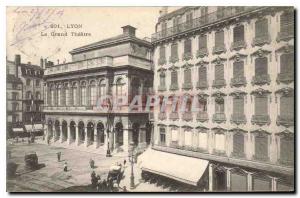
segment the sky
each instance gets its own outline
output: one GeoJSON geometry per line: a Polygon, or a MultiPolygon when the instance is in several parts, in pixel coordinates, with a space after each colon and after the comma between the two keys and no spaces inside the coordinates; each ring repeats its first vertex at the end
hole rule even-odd
{"type": "MultiPolygon", "coordinates": [[[[160,7],[7,7],[7,39],[6,47],[8,60],[13,60],[15,54],[20,54],[22,58],[23,63],[31,62],[33,64],[39,64],[41,58],[50,60],[55,63],[64,61],[71,62],[71,56],[69,53],[72,49],[118,35],[122,33],[121,26],[130,25],[136,28],[136,36],[140,38],[146,37],[151,38],[151,34],[155,32],[155,25],[158,19],[160,7]],[[84,33],[91,36],[76,36],[71,32],[84,33]],[[57,36],[57,33],[63,33],[67,32],[67,36],[57,36]],[[77,24],[77,28],[70,28],[73,24],[77,24]],[[52,32],[56,32],[54,36],[52,32]]],[[[177,7],[168,7],[169,12],[179,8],[177,7]]]]}

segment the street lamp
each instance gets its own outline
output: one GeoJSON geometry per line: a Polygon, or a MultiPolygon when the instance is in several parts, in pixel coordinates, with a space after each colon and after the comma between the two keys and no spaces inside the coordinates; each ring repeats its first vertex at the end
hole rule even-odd
{"type": "Polygon", "coordinates": [[[135,188],[134,179],[134,174],[133,170],[134,162],[134,142],[131,142],[130,144],[131,148],[131,152],[129,156],[129,160],[131,163],[131,169],[130,184],[130,189],[134,189],[135,188]]]}

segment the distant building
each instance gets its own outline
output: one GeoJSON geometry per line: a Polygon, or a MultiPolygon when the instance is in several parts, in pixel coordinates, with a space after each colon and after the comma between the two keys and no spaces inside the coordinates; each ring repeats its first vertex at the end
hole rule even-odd
{"type": "Polygon", "coordinates": [[[11,61],[7,60],[7,103],[8,127],[7,129],[10,135],[14,136],[17,134],[13,131],[20,133],[25,132],[34,132],[38,135],[41,135],[43,132],[43,117],[41,109],[43,102],[43,88],[42,84],[43,78],[43,70],[41,66],[33,65],[30,63],[27,64],[21,63],[21,58],[20,54],[15,56],[15,61],[11,61]]]}
{"type": "MultiPolygon", "coordinates": [[[[207,169],[208,181],[206,188],[211,191],[292,191],[294,187],[294,57],[294,9],[290,7],[184,7],[170,13],[163,12],[156,25],[156,32],[152,36],[152,43],[154,47],[154,85],[155,93],[161,96],[181,96],[186,96],[191,99],[198,96],[200,112],[192,112],[190,102],[185,113],[172,112],[167,110],[162,112],[156,107],[154,115],[154,150],[178,156],[178,164],[171,163],[163,170],[163,160],[159,161],[161,166],[157,167],[161,171],[146,169],[146,170],[182,181],[196,185],[195,181],[189,181],[185,173],[175,170],[181,163],[181,156],[187,156],[191,158],[205,160],[209,162],[207,169]]],[[[191,165],[185,169],[194,170],[204,167],[195,167],[191,165]]]]}
{"type": "Polygon", "coordinates": [[[130,101],[133,96],[140,94],[142,95],[152,91],[153,74],[151,56],[151,46],[150,42],[140,39],[135,36],[135,28],[131,26],[123,26],[123,34],[74,49],[70,53],[72,56],[72,62],[55,65],[51,62],[46,62],[44,79],[45,81],[45,104],[44,108],[47,130],[47,137],[50,141],[50,143],[73,148],[93,151],[100,153],[109,150],[113,152],[128,151],[130,142],[133,142],[135,146],[142,149],[147,147],[151,141],[151,126],[149,122],[149,113],[144,112],[136,113],[128,111],[128,105],[124,105],[118,109],[111,109],[104,111],[98,109],[98,102],[101,96],[109,95],[115,97],[120,96],[124,96],[130,101]]]}

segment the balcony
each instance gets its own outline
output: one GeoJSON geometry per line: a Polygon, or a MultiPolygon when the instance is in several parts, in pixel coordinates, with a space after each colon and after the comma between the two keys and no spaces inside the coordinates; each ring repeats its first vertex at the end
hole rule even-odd
{"type": "Polygon", "coordinates": [[[191,52],[185,52],[187,53],[183,53],[182,58],[182,60],[187,61],[193,59],[193,56],[191,52]]]}
{"type": "Polygon", "coordinates": [[[177,25],[152,34],[151,39],[152,42],[160,40],[169,37],[173,36],[177,34],[203,27],[203,26],[224,20],[225,20],[232,17],[236,17],[238,16],[254,10],[257,9],[257,10],[262,9],[262,7],[248,6],[243,8],[245,9],[240,9],[237,7],[227,7],[222,10],[217,11],[208,14],[194,19],[190,21],[182,23],[177,25]],[[220,15],[220,11],[222,12],[222,15],[220,15]]]}
{"type": "Polygon", "coordinates": [[[197,115],[196,120],[197,118],[197,121],[201,122],[205,122],[209,120],[208,115],[208,113],[206,112],[198,112],[197,115]]]}
{"type": "Polygon", "coordinates": [[[187,83],[183,83],[182,88],[184,90],[189,90],[193,88],[193,87],[191,82],[187,83]]]}
{"type": "Polygon", "coordinates": [[[214,48],[213,49],[212,53],[215,54],[220,54],[226,52],[226,48],[224,44],[221,45],[212,47],[214,48]]]}
{"type": "Polygon", "coordinates": [[[178,112],[171,112],[169,116],[169,119],[173,121],[179,120],[179,116],[178,112]]]}
{"type": "Polygon", "coordinates": [[[244,76],[237,76],[239,77],[235,77],[231,79],[231,86],[239,87],[241,86],[245,86],[247,84],[246,79],[244,76]]]}
{"type": "Polygon", "coordinates": [[[202,58],[208,55],[208,49],[206,48],[202,48],[198,50],[197,49],[196,56],[198,58],[202,58]]]}
{"type": "Polygon", "coordinates": [[[178,90],[179,88],[178,89],[178,84],[171,84],[169,90],[174,91],[178,90]]]}
{"type": "Polygon", "coordinates": [[[166,112],[159,112],[158,117],[159,120],[166,120],[167,119],[166,112]]]}
{"type": "Polygon", "coordinates": [[[247,120],[246,122],[246,116],[243,114],[237,114],[239,115],[235,114],[232,114],[231,117],[231,121],[230,119],[231,123],[234,123],[238,125],[241,124],[246,124],[247,120]]]}
{"type": "Polygon", "coordinates": [[[218,80],[213,80],[213,86],[212,84],[213,87],[218,88],[225,87],[226,86],[226,82],[225,79],[216,79],[218,80]]]}
{"type": "Polygon", "coordinates": [[[226,115],[223,113],[215,113],[213,116],[213,122],[219,123],[226,122],[226,115]]]}
{"type": "Polygon", "coordinates": [[[270,78],[269,74],[260,74],[262,75],[257,75],[253,76],[252,80],[251,84],[252,82],[252,85],[259,85],[270,84],[271,81],[270,78]]]}
{"type": "Polygon", "coordinates": [[[288,84],[294,81],[294,73],[290,72],[291,73],[279,73],[276,80],[279,84],[279,82],[283,83],[288,84]]]}
{"type": "Polygon", "coordinates": [[[158,91],[162,91],[160,92],[165,91],[166,91],[166,87],[161,85],[158,86],[158,91]]]}
{"type": "Polygon", "coordinates": [[[254,46],[263,46],[265,44],[270,44],[271,40],[270,35],[268,34],[267,34],[257,37],[254,38],[252,44],[254,46]]]}
{"type": "Polygon", "coordinates": [[[264,125],[269,125],[270,123],[270,116],[268,115],[253,115],[251,121],[252,124],[261,125],[259,126],[264,125]]]}
{"type": "Polygon", "coordinates": [[[170,64],[171,63],[175,63],[179,61],[179,59],[177,55],[175,56],[170,56],[169,59],[170,64]]]}
{"type": "Polygon", "coordinates": [[[167,63],[166,58],[164,57],[160,57],[158,60],[158,65],[163,65],[167,63]]]}
{"type": "Polygon", "coordinates": [[[294,29],[293,25],[289,25],[283,28],[284,30],[285,31],[280,31],[277,36],[277,39],[275,40],[280,41],[287,41],[294,38],[294,29]]]}
{"type": "Polygon", "coordinates": [[[237,41],[232,43],[231,46],[231,50],[239,50],[243,48],[247,48],[245,47],[247,46],[245,41],[243,40],[239,41],[237,41]]]}
{"type": "Polygon", "coordinates": [[[205,81],[203,80],[199,81],[198,80],[196,87],[198,89],[207,89],[208,88],[208,84],[206,80],[205,81]]]}
{"type": "Polygon", "coordinates": [[[184,112],[182,115],[182,120],[187,121],[192,121],[193,119],[192,112],[184,112]]]}
{"type": "Polygon", "coordinates": [[[294,116],[292,115],[285,115],[281,116],[283,115],[278,115],[277,118],[277,122],[276,120],[277,125],[278,125],[287,126],[285,127],[293,126],[294,124],[294,116]]]}

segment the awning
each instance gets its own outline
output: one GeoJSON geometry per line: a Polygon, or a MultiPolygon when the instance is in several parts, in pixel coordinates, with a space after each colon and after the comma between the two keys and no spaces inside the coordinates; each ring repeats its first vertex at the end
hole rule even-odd
{"type": "Polygon", "coordinates": [[[39,131],[43,130],[43,128],[42,124],[34,124],[34,131],[32,129],[32,125],[25,125],[25,128],[27,132],[34,132],[39,131]]]}
{"type": "Polygon", "coordinates": [[[148,149],[142,154],[138,158],[138,164],[142,170],[150,172],[157,174],[174,179],[181,182],[190,184],[196,186],[198,182],[201,178],[205,171],[207,167],[209,162],[206,160],[195,158],[159,151],[154,150],[152,149],[148,149]]]}
{"type": "Polygon", "coordinates": [[[27,132],[31,132],[32,130],[32,125],[25,125],[25,128],[27,132]]]}
{"type": "Polygon", "coordinates": [[[40,130],[38,131],[43,130],[43,125],[41,124],[35,124],[34,127],[35,130],[40,130]]]}
{"type": "Polygon", "coordinates": [[[13,130],[12,128],[13,132],[24,132],[23,128],[13,128],[13,130]]]}

